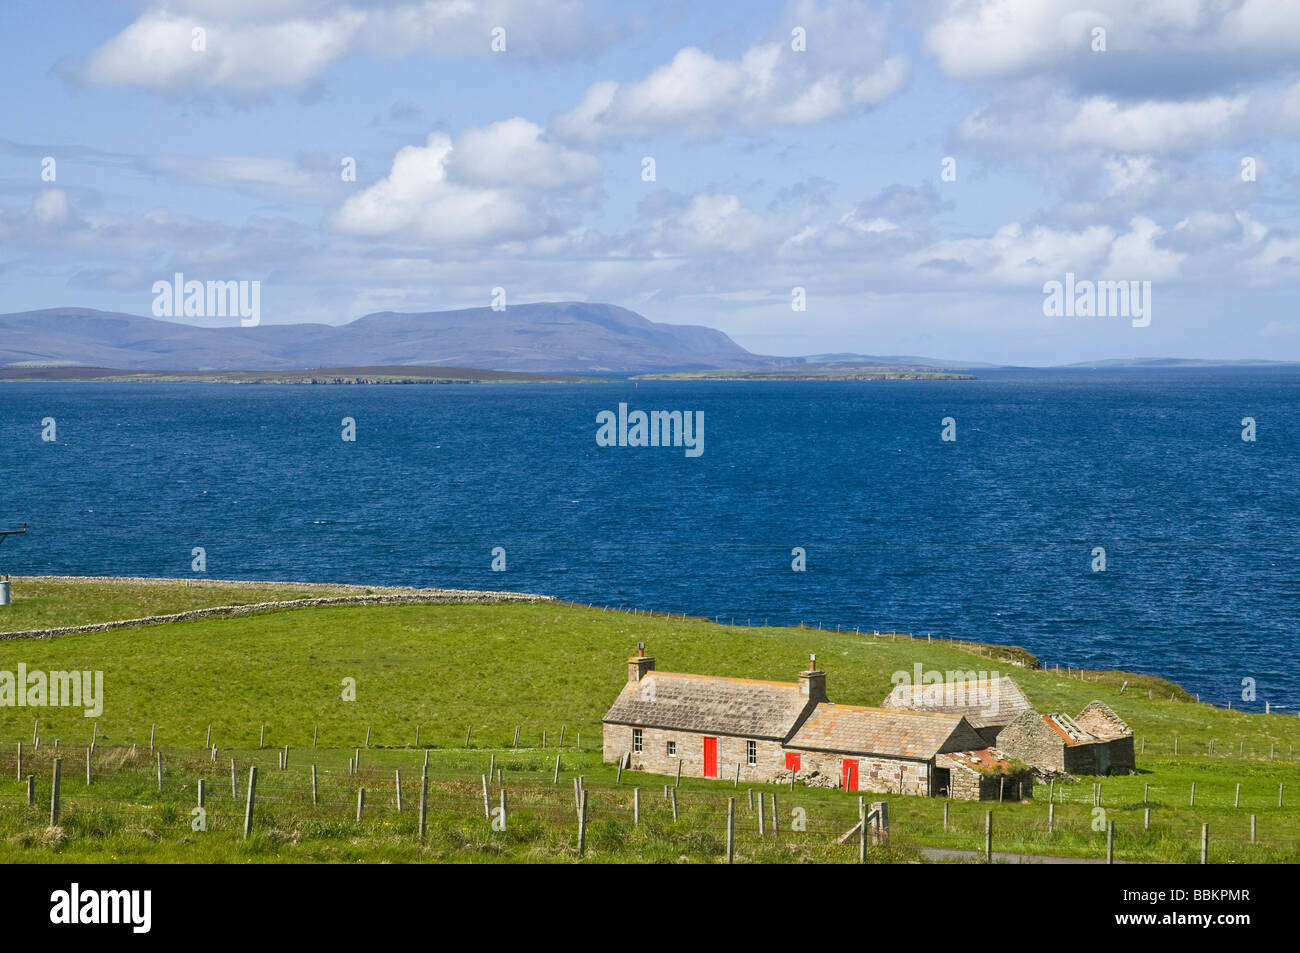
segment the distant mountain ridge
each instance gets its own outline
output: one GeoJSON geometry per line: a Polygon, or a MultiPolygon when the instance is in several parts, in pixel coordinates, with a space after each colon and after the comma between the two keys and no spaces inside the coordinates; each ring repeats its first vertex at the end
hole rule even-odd
{"type": "Polygon", "coordinates": [[[653,322],[630,310],[607,304],[563,302],[513,305],[503,311],[482,308],[420,313],[379,312],[342,325],[314,324],[200,327],[152,318],[80,308],[62,308],[0,315],[0,365],[81,365],[134,370],[277,370],[360,366],[424,365],[551,373],[631,373],[759,367],[791,360],[753,355],[721,331],[705,327],[653,322]]]}

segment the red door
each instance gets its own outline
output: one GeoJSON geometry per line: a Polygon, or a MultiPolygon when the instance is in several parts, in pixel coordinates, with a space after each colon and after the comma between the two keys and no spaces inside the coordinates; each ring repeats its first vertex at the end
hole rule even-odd
{"type": "Polygon", "coordinates": [[[786,752],[785,757],[785,766],[786,770],[792,770],[796,772],[800,770],[801,766],[801,755],[797,752],[786,752]]]}
{"type": "Polygon", "coordinates": [[[858,772],[859,762],[855,759],[843,759],[842,766],[842,777],[843,789],[847,791],[858,791],[858,772]]]}
{"type": "Polygon", "coordinates": [[[703,738],[704,766],[704,771],[703,776],[706,778],[717,778],[718,774],[717,763],[717,737],[706,737],[703,738]]]}

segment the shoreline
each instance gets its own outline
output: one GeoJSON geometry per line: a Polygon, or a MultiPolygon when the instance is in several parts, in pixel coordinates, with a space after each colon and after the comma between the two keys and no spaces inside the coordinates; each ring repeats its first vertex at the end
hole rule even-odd
{"type": "MultiPolygon", "coordinates": [[[[188,621],[211,616],[234,617],[303,608],[352,605],[545,603],[558,606],[722,625],[726,624],[707,617],[648,609],[606,607],[559,599],[553,595],[505,590],[477,590],[271,580],[231,580],[207,578],[110,576],[12,575],[12,581],[109,584],[127,586],[174,586],[180,588],[284,589],[336,593],[335,598],[316,596],[297,600],[229,606],[218,606],[169,614],[53,628],[0,633],[0,641],[43,638],[188,621]]],[[[852,633],[864,638],[933,643],[1028,670],[1060,673],[1060,666],[1046,667],[1040,658],[1021,646],[928,636],[924,638],[909,633],[873,631],[852,633]]],[[[1067,665],[1063,677],[1102,684],[1145,686],[1151,693],[1157,685],[1172,699],[1219,708],[1209,702],[1202,702],[1171,678],[1121,670],[1091,670],[1067,665]]],[[[813,626],[766,626],[772,628],[809,630],[813,626]]],[[[825,630],[840,635],[851,634],[846,630],[825,630]]]]}

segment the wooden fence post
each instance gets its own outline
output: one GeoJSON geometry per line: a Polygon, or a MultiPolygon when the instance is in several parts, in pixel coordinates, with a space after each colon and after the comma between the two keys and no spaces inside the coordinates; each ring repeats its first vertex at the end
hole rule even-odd
{"type": "Polygon", "coordinates": [[[858,837],[859,864],[866,864],[867,854],[866,848],[867,840],[867,810],[864,797],[859,795],[858,804],[858,812],[859,818],[858,831],[859,839],[858,837]]]}
{"type": "Polygon", "coordinates": [[[231,776],[232,798],[238,798],[237,787],[236,760],[232,758],[231,761],[231,776]]]}
{"type": "MultiPolygon", "coordinates": [[[[943,830],[947,832],[949,825],[949,803],[946,799],[943,806],[943,830]]],[[[1049,820],[1050,818],[1050,814],[1051,806],[1049,801],[1049,820]]],[[[1050,830],[1050,819],[1049,821],[1049,832],[1050,830]]]]}
{"type": "Polygon", "coordinates": [[[401,777],[400,769],[395,769],[395,783],[396,805],[396,809],[399,814],[402,810],[402,800],[401,777]]]}
{"type": "Polygon", "coordinates": [[[157,783],[159,792],[161,792],[163,787],[163,778],[162,755],[161,750],[157,754],[157,783]]]}
{"type": "Polygon", "coordinates": [[[318,782],[317,765],[312,763],[311,768],[312,800],[313,805],[317,805],[319,803],[318,794],[318,782]]]}
{"type": "Polygon", "coordinates": [[[491,820],[490,811],[489,784],[488,775],[482,775],[482,787],[483,801],[485,813],[485,818],[490,821],[491,820]]]}
{"type": "Polygon", "coordinates": [[[771,811],[771,824],[773,835],[779,834],[778,810],[777,803],[777,796],[774,790],[770,797],[771,811]]]}
{"type": "Polygon", "coordinates": [[[1252,814],[1250,817],[1250,841],[1253,845],[1256,841],[1256,815],[1252,814]]]}
{"type": "Polygon", "coordinates": [[[728,805],[726,826],[726,860],[727,864],[732,864],[734,860],[734,822],[735,800],[734,796],[728,798],[728,805]]]}
{"type": "Polygon", "coordinates": [[[984,851],[986,863],[991,863],[993,826],[993,813],[990,809],[986,814],[985,846],[984,851]]]}
{"type": "Polygon", "coordinates": [[[197,806],[200,808],[204,808],[206,799],[206,783],[205,779],[199,778],[197,784],[197,806]]]}
{"type": "Polygon", "coordinates": [[[758,824],[758,832],[761,838],[765,832],[764,828],[765,820],[764,814],[765,810],[764,799],[764,792],[760,791],[758,795],[758,808],[757,812],[758,824]]]}
{"type": "Polygon", "coordinates": [[[86,782],[89,787],[93,783],[92,776],[92,764],[93,746],[86,749],[86,782]]]}
{"type": "Polygon", "coordinates": [[[640,791],[639,787],[635,787],[633,794],[633,816],[634,826],[639,826],[640,818],[640,791]]]}
{"type": "Polygon", "coordinates": [[[503,786],[500,791],[500,817],[503,832],[507,827],[507,791],[503,786]]]}
{"type": "Polygon", "coordinates": [[[358,791],[356,813],[356,822],[361,823],[364,809],[365,793],[365,787],[359,787],[358,791]]]}
{"type": "Polygon", "coordinates": [[[150,753],[152,754],[154,751],[155,742],[156,725],[151,725],[150,744],[150,753]]]}
{"type": "Polygon", "coordinates": [[[263,723],[260,727],[259,744],[259,750],[264,748],[265,732],[265,726],[263,723]]]}
{"type": "Polygon", "coordinates": [[[580,857],[584,855],[585,851],[587,813],[587,792],[583,789],[580,793],[580,799],[578,813],[578,852],[580,857]]]}
{"type": "Polygon", "coordinates": [[[680,757],[677,762],[676,771],[676,775],[675,786],[679,786],[681,777],[682,767],[682,762],[680,757]]]}
{"type": "Polygon", "coordinates": [[[1050,836],[1054,831],[1054,803],[1049,802],[1048,823],[1048,832],[1050,836]]]}
{"type": "Polygon", "coordinates": [[[31,807],[34,803],[35,792],[34,785],[34,776],[30,775],[26,779],[27,806],[31,807]]]}
{"type": "Polygon", "coordinates": [[[1149,807],[1145,807],[1144,810],[1144,830],[1149,829],[1150,825],[1150,819],[1151,811],[1149,807]]]}
{"type": "Polygon", "coordinates": [[[1106,860],[1107,864],[1114,864],[1114,820],[1109,820],[1107,830],[1106,855],[1106,860]]]}
{"type": "Polygon", "coordinates": [[[257,777],[257,766],[253,764],[250,768],[244,825],[244,839],[247,840],[251,835],[254,813],[256,781],[257,777]]]}
{"type": "Polygon", "coordinates": [[[557,753],[555,761],[553,784],[558,784],[558,776],[560,771],[561,757],[559,753],[557,753]]]}
{"type": "Polygon", "coordinates": [[[1200,858],[1200,864],[1208,864],[1209,825],[1206,823],[1202,825],[1201,837],[1200,858]]]}
{"type": "Polygon", "coordinates": [[[672,787],[670,790],[670,800],[672,811],[672,816],[674,821],[678,821],[678,812],[677,805],[676,788],[672,787]]]}
{"type": "Polygon", "coordinates": [[[428,777],[427,773],[422,775],[421,788],[421,795],[419,811],[419,822],[418,824],[420,840],[423,841],[426,835],[428,777]]]}
{"type": "Polygon", "coordinates": [[[61,758],[54,759],[53,771],[51,805],[50,822],[51,827],[58,826],[60,805],[61,765],[61,758]]]}

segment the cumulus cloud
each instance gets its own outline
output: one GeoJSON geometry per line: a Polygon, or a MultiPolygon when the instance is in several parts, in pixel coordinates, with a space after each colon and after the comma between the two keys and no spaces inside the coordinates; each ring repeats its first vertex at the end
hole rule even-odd
{"type": "Polygon", "coordinates": [[[591,183],[600,176],[600,162],[593,157],[547,141],[538,126],[518,118],[466,131],[455,141],[443,132],[432,132],[424,146],[406,146],[396,154],[389,176],[346,200],[332,219],[336,229],[359,236],[405,238],[433,244],[484,243],[528,239],[556,228],[548,203],[556,198],[554,192],[591,183]]]}
{"type": "Polygon", "coordinates": [[[593,183],[601,178],[602,166],[597,157],[552,143],[538,125],[517,117],[466,131],[457,140],[453,164],[455,175],[464,182],[475,185],[546,189],[560,189],[593,183]]]}
{"type": "Polygon", "coordinates": [[[938,6],[925,34],[925,44],[945,73],[957,79],[980,80],[1044,73],[1070,78],[1081,87],[1174,98],[1181,92],[1204,91],[1289,62],[1300,52],[1300,7],[1289,0],[1243,0],[1231,4],[1213,0],[1159,0],[1137,4],[1129,0],[1092,0],[1083,8],[1073,0],[947,0],[938,6]],[[1106,31],[1104,52],[1093,50],[1093,31],[1099,27],[1106,31]]]}
{"type": "Polygon", "coordinates": [[[359,52],[387,59],[422,52],[447,57],[491,55],[492,29],[506,29],[507,52],[525,61],[588,58],[602,45],[581,0],[487,0],[471,3],[460,0],[414,0],[381,4],[328,0],[273,0],[269,2],[202,0],[155,2],[128,26],[95,50],[76,76],[88,84],[138,86],[169,95],[206,90],[220,91],[242,99],[255,98],[275,89],[301,87],[320,78],[329,66],[359,52]],[[202,50],[196,49],[196,31],[202,31],[202,50]]]}
{"type": "Polygon", "coordinates": [[[642,79],[625,82],[607,80],[591,84],[577,105],[555,117],[551,126],[560,137],[586,143],[663,134],[692,139],[711,139],[732,128],[755,130],[772,126],[795,126],[817,123],[869,109],[899,91],[906,77],[905,59],[885,54],[884,15],[862,3],[819,4],[803,0],[791,5],[783,18],[789,26],[776,38],[752,46],[735,59],[720,58],[696,47],[685,47],[642,79]],[[790,30],[803,29],[807,50],[795,51],[790,30]]]}

